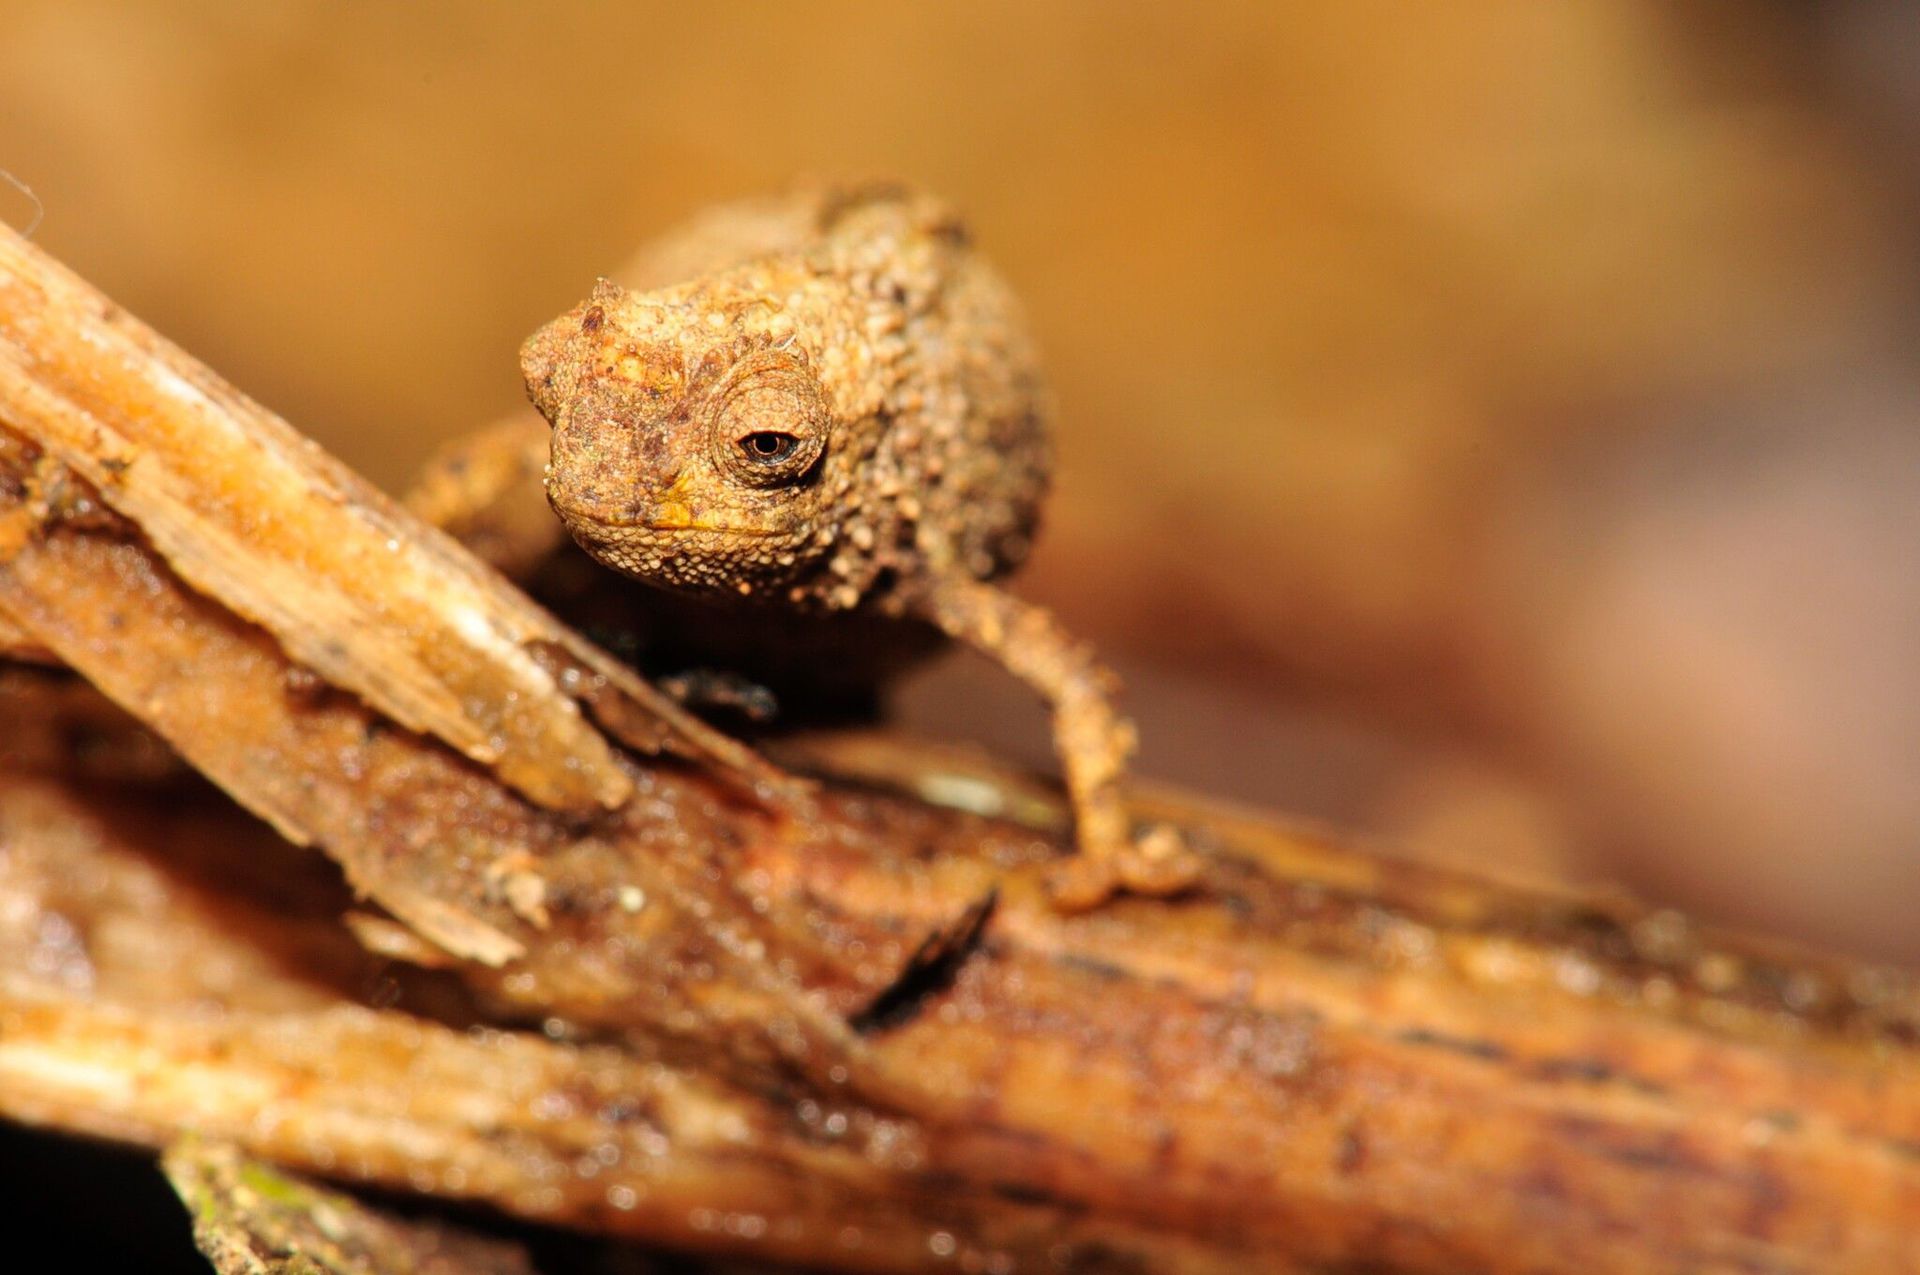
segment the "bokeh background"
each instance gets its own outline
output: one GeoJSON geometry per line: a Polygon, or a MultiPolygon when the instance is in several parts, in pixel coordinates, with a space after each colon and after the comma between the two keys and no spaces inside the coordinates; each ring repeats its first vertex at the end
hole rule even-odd
{"type": "MultiPolygon", "coordinates": [[[[516,407],[519,338],[689,209],[812,173],[904,175],[949,195],[1025,298],[1049,354],[1061,406],[1059,487],[1041,553],[1020,587],[1099,642],[1128,676],[1149,775],[1360,830],[1410,856],[1623,887],[1713,917],[1889,959],[1920,961],[1920,10],[1903,1],[1481,0],[1473,5],[1216,3],[388,4],[0,0],[0,163],[40,196],[39,243],[384,484],[397,489],[437,443],[516,407]]],[[[916,726],[1048,763],[1044,718],[1003,675],[961,658],[906,687],[900,711],[916,726]]],[[[0,217],[24,226],[28,201],[0,186],[0,217]]]]}

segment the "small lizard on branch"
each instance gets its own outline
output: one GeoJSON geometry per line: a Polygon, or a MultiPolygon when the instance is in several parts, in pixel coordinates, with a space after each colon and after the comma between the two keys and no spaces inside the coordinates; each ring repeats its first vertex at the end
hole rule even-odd
{"type": "Polygon", "coordinates": [[[1117,888],[1164,895],[1191,883],[1197,863],[1169,828],[1134,837],[1119,788],[1136,733],[1114,707],[1115,678],[1046,612],[997,586],[1027,556],[1048,478],[1046,399],[1033,345],[1008,288],[972,250],[962,224],[938,201],[895,187],[802,190],[784,200],[723,209],[687,229],[661,253],[693,271],[685,283],[636,293],[602,279],[588,299],[541,329],[523,347],[523,368],[533,402],[553,426],[546,494],[574,538],[598,561],[657,587],[733,601],[744,610],[875,614],[924,620],[1002,663],[1049,702],[1082,852],[1053,875],[1054,899],[1068,909],[1092,907],[1117,888]]]}

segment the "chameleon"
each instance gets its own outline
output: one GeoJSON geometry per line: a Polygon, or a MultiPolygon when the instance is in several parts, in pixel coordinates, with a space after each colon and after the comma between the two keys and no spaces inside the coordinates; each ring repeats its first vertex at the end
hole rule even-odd
{"type": "Polygon", "coordinates": [[[529,397],[550,428],[544,492],[571,537],[597,561],[646,584],[759,616],[876,616],[923,621],[998,662],[1049,703],[1078,849],[1048,873],[1049,896],[1066,911],[1093,907],[1118,890],[1166,896],[1194,882],[1199,860],[1169,827],[1135,834],[1120,791],[1137,732],[1115,706],[1118,684],[1088,644],[1072,638],[1048,611],[1009,592],[1002,582],[1028,557],[1051,474],[1050,403],[1034,343],[1012,291],[978,254],[962,221],[940,200],[902,185],[817,186],[712,212],[655,251],[656,270],[680,281],[641,291],[600,279],[586,299],[534,332],[520,352],[529,397]]]}

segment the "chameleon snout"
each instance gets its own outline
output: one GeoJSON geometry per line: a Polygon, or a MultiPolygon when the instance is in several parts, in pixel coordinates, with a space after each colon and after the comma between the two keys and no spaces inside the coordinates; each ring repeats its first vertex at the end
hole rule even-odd
{"type": "Polygon", "coordinates": [[[659,470],[642,431],[620,423],[566,416],[554,425],[546,484],[548,497],[556,512],[571,525],[675,527],[689,524],[693,515],[685,500],[685,477],[673,472],[654,479],[659,470]]]}

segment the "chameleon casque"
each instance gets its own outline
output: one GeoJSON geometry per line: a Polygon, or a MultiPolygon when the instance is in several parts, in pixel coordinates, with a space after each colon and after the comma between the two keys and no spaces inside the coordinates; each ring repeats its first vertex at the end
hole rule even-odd
{"type": "Polygon", "coordinates": [[[522,365],[531,399],[552,427],[545,493],[573,538],[598,561],[654,587],[701,596],[714,606],[800,615],[921,619],[992,657],[1049,701],[1081,850],[1049,878],[1054,898],[1064,908],[1091,907],[1117,888],[1161,895],[1190,883],[1197,863],[1167,828],[1135,838],[1118,786],[1136,737],[1113,706],[1115,682],[1086,645],[1070,638],[1048,613],[995,584],[1027,557],[1049,476],[1047,398],[1034,347],[1010,291],[972,249],[962,223],[938,200],[897,186],[805,188],[775,199],[717,210],[654,250],[655,272],[685,281],[641,292],[601,280],[588,299],[538,330],[523,346],[522,365]]]}

